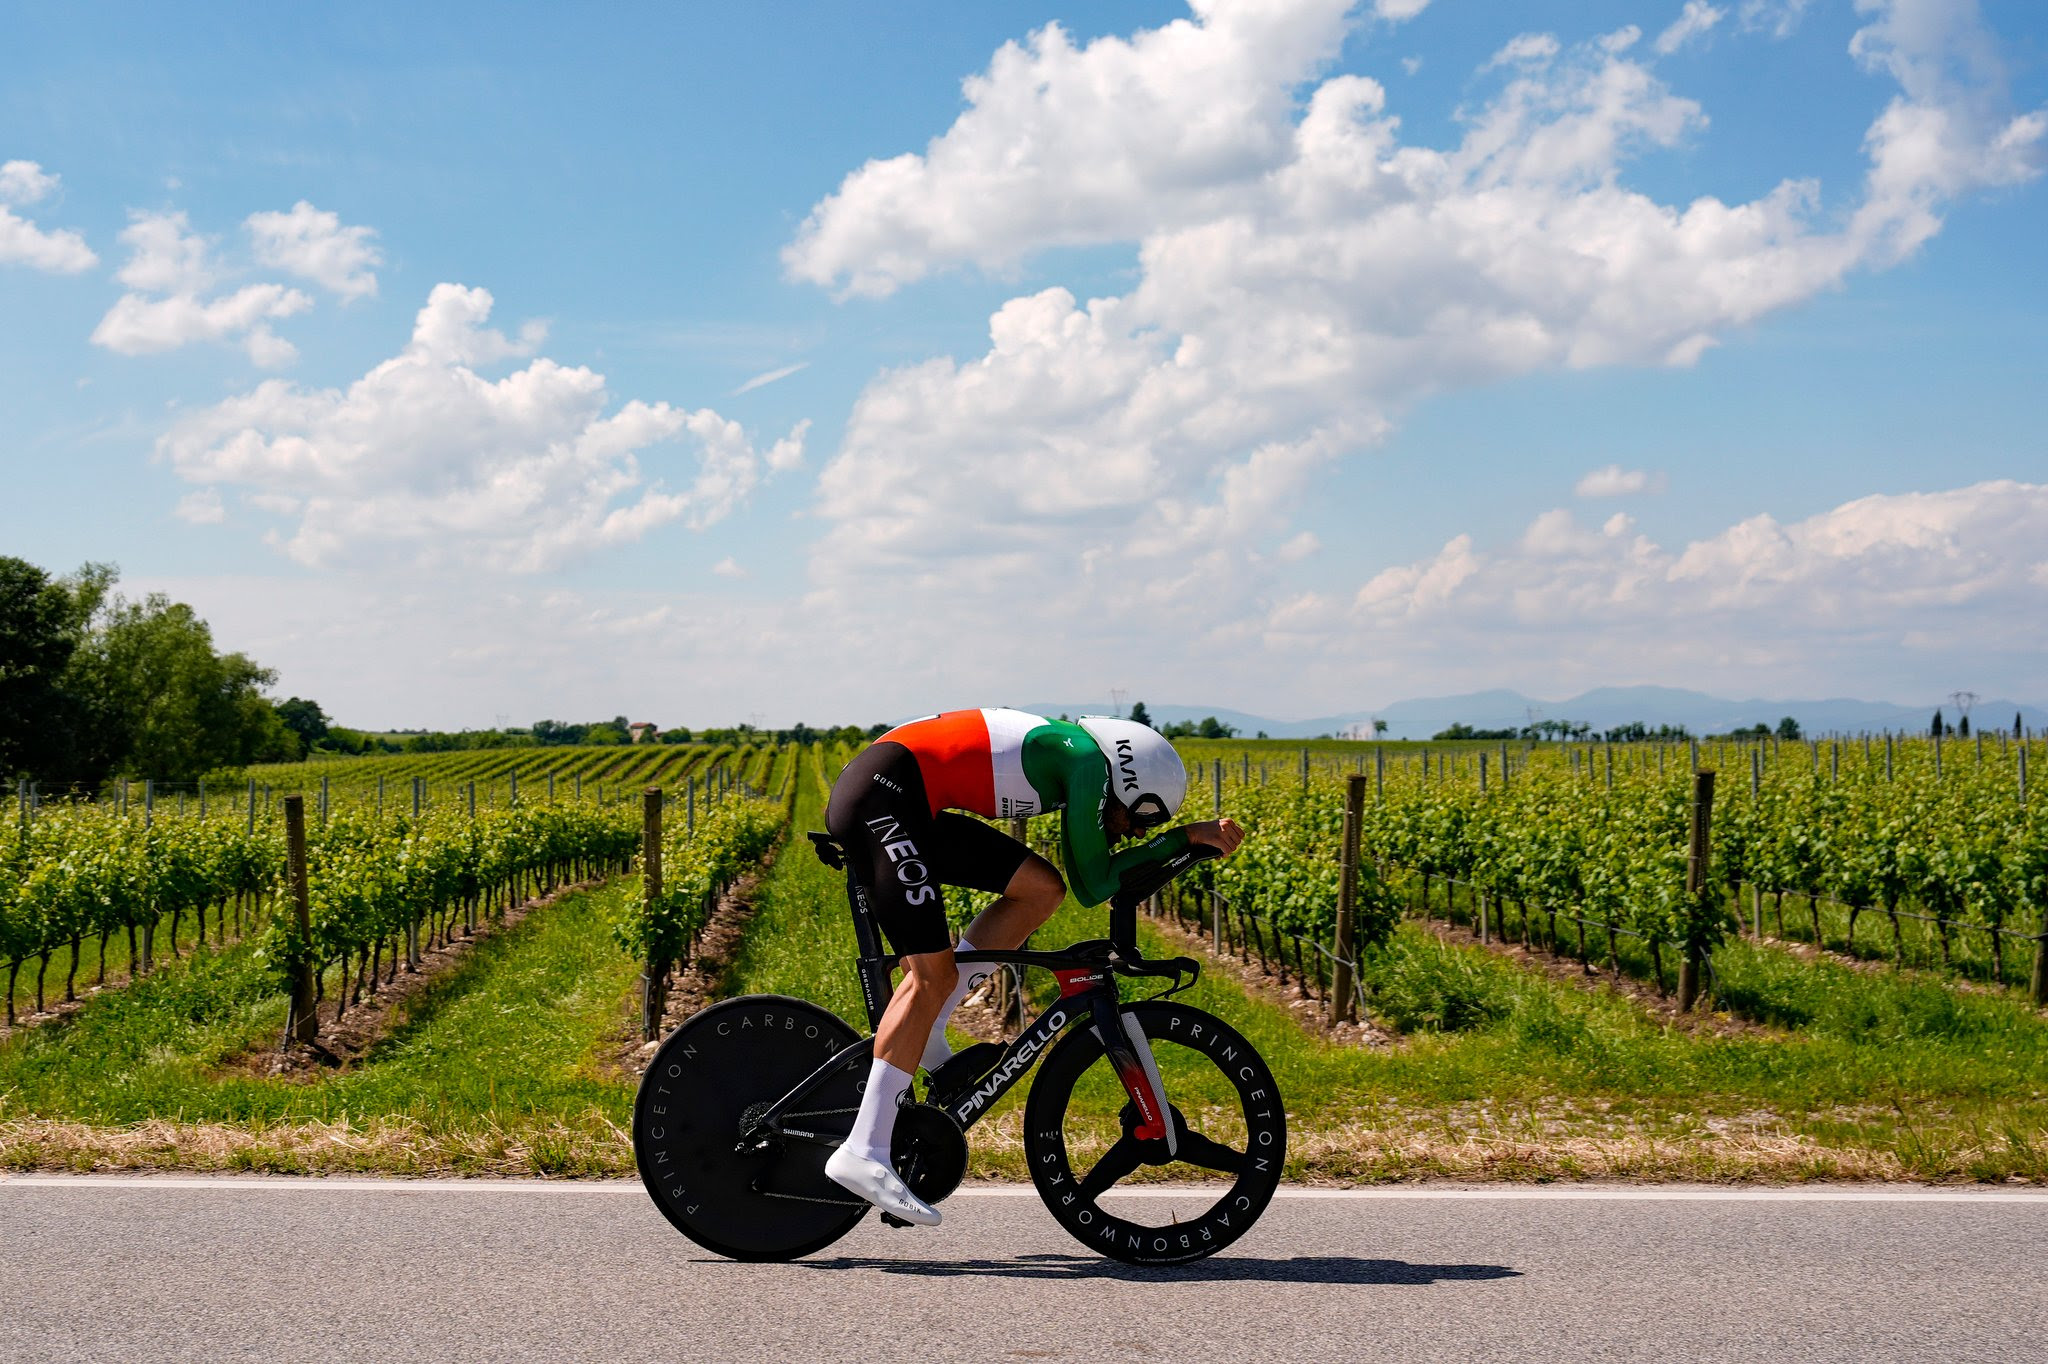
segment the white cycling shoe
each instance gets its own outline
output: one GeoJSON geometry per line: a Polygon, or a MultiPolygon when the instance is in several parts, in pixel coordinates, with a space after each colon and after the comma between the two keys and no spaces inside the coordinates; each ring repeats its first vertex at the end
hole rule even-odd
{"type": "Polygon", "coordinates": [[[841,1146],[835,1150],[823,1168],[829,1178],[885,1212],[912,1223],[929,1226],[940,1225],[942,1214],[913,1194],[892,1168],[841,1146]]]}

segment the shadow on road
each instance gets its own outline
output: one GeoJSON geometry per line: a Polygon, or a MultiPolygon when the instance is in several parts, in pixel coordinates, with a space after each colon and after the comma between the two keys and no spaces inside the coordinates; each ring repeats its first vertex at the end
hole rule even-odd
{"type": "Polygon", "coordinates": [[[1237,1257],[1209,1258],[1174,1266],[1144,1267],[1087,1256],[1044,1254],[1021,1256],[1011,1260],[921,1261],[845,1256],[794,1261],[794,1266],[830,1270],[871,1270],[885,1273],[932,1277],[988,1277],[1054,1279],[1113,1279],[1133,1281],[1306,1283],[1348,1285],[1424,1285],[1449,1281],[1480,1281],[1519,1277],[1521,1272],[1506,1266],[1467,1264],[1412,1264],[1405,1261],[1344,1256],[1315,1256],[1288,1258],[1237,1257]]]}

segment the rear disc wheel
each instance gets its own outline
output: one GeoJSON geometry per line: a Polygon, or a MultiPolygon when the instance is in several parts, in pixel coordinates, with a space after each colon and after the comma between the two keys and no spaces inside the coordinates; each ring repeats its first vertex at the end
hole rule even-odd
{"type": "MultiPolygon", "coordinates": [[[[742,1146],[741,1128],[823,1064],[860,1040],[846,1022],[815,1004],[784,996],[756,995],[728,999],[698,1013],[664,1040],[643,1077],[633,1112],[633,1144],[642,1182],[661,1211],[678,1230],[708,1251],[739,1260],[788,1260],[811,1253],[839,1239],[869,1211],[869,1205],[827,1178],[822,1169],[833,1146],[821,1141],[772,1136],[742,1146]]],[[[865,1055],[855,1055],[784,1117],[785,1125],[835,1139],[849,1132],[868,1068],[865,1055]]]]}

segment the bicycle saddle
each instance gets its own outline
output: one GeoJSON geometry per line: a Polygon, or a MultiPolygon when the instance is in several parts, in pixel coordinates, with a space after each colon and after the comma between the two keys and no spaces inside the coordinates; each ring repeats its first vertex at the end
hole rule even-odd
{"type": "Polygon", "coordinates": [[[813,844],[820,861],[830,868],[842,871],[847,865],[846,853],[842,845],[828,834],[811,830],[807,835],[813,844]]]}

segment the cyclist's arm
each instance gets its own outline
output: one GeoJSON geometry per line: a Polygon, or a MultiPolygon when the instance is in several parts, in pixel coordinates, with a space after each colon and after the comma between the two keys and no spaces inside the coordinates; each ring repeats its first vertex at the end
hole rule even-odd
{"type": "Polygon", "coordinates": [[[1036,746],[1027,755],[1027,773],[1042,791],[1056,782],[1064,804],[1062,852],[1071,891],[1083,905],[1093,907],[1111,898],[1128,871],[1160,863],[1188,847],[1188,835],[1181,829],[1166,831],[1141,844],[1112,854],[1103,827],[1104,806],[1109,798],[1107,762],[1090,740],[1073,741],[1058,739],[1036,746]]]}

